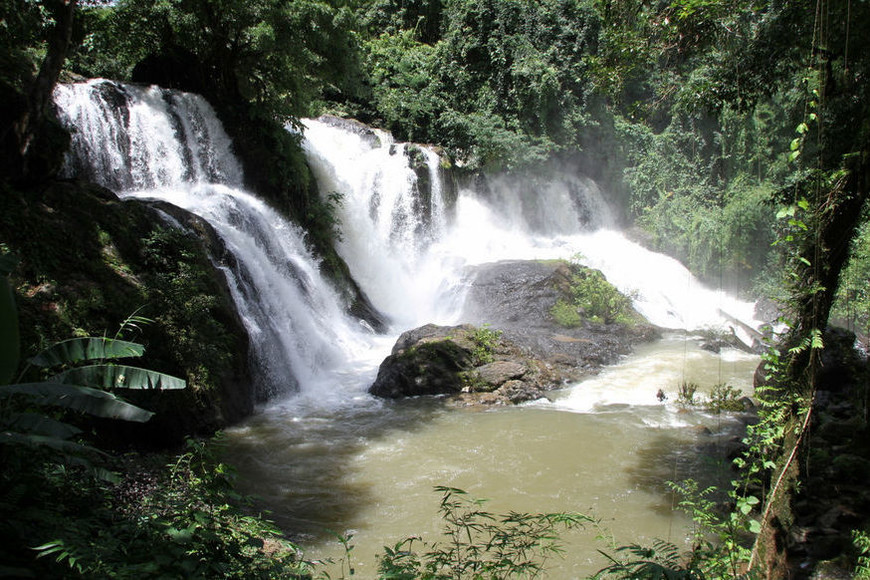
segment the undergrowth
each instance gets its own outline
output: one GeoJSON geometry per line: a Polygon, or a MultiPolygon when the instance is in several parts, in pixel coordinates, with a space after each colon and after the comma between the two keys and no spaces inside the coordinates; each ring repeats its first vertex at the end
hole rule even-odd
{"type": "Polygon", "coordinates": [[[84,471],[46,462],[3,476],[0,509],[3,513],[0,552],[5,565],[3,571],[20,577],[111,578],[206,578],[229,577],[262,578],[308,578],[308,565],[302,562],[294,545],[284,539],[278,529],[261,515],[241,510],[247,501],[232,489],[233,470],[214,457],[214,444],[189,439],[185,451],[177,456],[155,455],[151,456],[133,455],[112,458],[109,467],[121,473],[117,484],[94,478],[84,471]]]}

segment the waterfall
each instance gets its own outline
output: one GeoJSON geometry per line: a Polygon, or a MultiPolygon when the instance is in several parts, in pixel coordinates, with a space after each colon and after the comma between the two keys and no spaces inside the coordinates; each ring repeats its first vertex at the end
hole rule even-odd
{"type": "MultiPolygon", "coordinates": [[[[348,383],[346,376],[362,359],[367,369],[375,365],[368,360],[381,358],[383,345],[374,349],[375,339],[359,322],[345,315],[339,295],[321,274],[318,262],[305,245],[305,233],[242,188],[242,167],[231,151],[231,143],[209,104],[198,95],[152,87],[134,86],[103,80],[89,82],[57,86],[54,98],[62,122],[73,132],[72,144],[66,166],[67,175],[84,177],[118,192],[124,198],[165,201],[200,216],[212,225],[236,260],[233,269],[221,266],[241,317],[251,337],[258,395],[262,400],[284,392],[300,390],[317,398],[337,384],[348,383]]],[[[355,384],[356,392],[365,387],[355,384]]]]}
{"type": "Polygon", "coordinates": [[[55,100],[61,120],[73,133],[66,174],[86,178],[113,189],[126,199],[163,200],[207,219],[235,258],[233,267],[221,266],[251,339],[261,399],[292,390],[330,404],[362,394],[399,332],[430,322],[449,324],[463,322],[463,292],[475,265],[506,259],[572,259],[601,270],[614,285],[633,297],[636,308],[653,323],[668,328],[726,327],[730,319],[752,322],[752,305],[703,287],[679,262],[641,247],[613,229],[605,198],[592,181],[563,170],[544,178],[488,177],[486,190],[447,187],[439,155],[429,147],[396,142],[391,135],[355,123],[326,118],[305,121],[303,146],[323,196],[339,197],[337,212],[343,234],[336,247],[370,301],[394,323],[388,335],[376,336],[363,323],[348,316],[334,287],[321,274],[318,261],[306,247],[304,231],[240,188],[244,178],[228,138],[208,103],[196,94],[95,80],[56,87],[55,100]]]}
{"type": "Polygon", "coordinates": [[[437,252],[437,242],[444,238],[448,215],[439,168],[440,160],[433,151],[417,146],[412,150],[407,144],[395,142],[390,134],[335,120],[306,120],[303,145],[313,172],[324,195],[340,193],[342,202],[338,208],[342,237],[336,248],[349,266],[354,278],[377,308],[394,321],[397,331],[431,322],[450,323],[455,321],[461,297],[461,272],[451,264],[444,262],[437,252]],[[411,169],[411,159],[415,155],[424,157],[418,170],[411,169]],[[423,171],[430,186],[424,193],[419,176],[423,171]]]}
{"type": "MultiPolygon", "coordinates": [[[[379,308],[409,325],[431,321],[461,322],[461,291],[467,266],[509,259],[572,259],[603,272],[610,282],[632,298],[636,309],[655,325],[672,329],[730,328],[741,335],[742,327],[733,324],[734,318],[755,328],[754,303],[737,300],[722,292],[704,287],[680,262],[642,247],[614,229],[608,206],[594,182],[567,171],[553,170],[548,177],[489,176],[485,190],[469,187],[460,190],[451,211],[444,210],[443,186],[433,187],[433,216],[412,215],[418,194],[415,173],[410,170],[406,144],[395,143],[389,135],[328,119],[305,120],[305,149],[323,194],[338,192],[344,197],[340,214],[344,239],[339,248],[358,282],[379,308]],[[419,227],[426,220],[429,229],[419,227]]],[[[435,185],[442,180],[440,172],[432,171],[430,178],[435,185]]],[[[427,150],[431,160],[437,157],[433,151],[427,150]]]]}

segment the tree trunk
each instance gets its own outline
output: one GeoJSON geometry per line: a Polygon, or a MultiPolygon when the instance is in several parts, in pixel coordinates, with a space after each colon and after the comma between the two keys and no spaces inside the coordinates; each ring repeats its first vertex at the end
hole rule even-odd
{"type": "Polygon", "coordinates": [[[40,177],[37,173],[43,168],[42,164],[33,162],[34,157],[41,156],[39,139],[45,128],[54,89],[70,48],[73,28],[73,19],[77,0],[44,0],[43,4],[52,15],[55,22],[54,28],[47,40],[46,55],[35,78],[25,96],[26,102],[15,115],[10,127],[3,127],[2,152],[5,158],[3,164],[9,177],[15,180],[31,181],[40,177]]]}

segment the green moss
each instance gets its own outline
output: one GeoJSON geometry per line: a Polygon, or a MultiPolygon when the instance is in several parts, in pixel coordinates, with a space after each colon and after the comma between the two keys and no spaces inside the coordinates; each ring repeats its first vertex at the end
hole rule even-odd
{"type": "Polygon", "coordinates": [[[576,305],[560,298],[551,309],[550,312],[557,324],[567,328],[572,328],[582,326],[583,319],[576,305]]]}

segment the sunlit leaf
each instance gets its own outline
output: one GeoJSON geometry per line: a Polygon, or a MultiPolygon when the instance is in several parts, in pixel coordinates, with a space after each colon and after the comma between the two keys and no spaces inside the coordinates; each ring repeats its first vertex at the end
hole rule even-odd
{"type": "Polygon", "coordinates": [[[31,364],[45,368],[49,368],[66,364],[74,364],[87,361],[136,357],[141,357],[144,353],[144,346],[138,343],[99,337],[85,337],[71,339],[59,342],[46,349],[29,360],[31,364]]]}
{"type": "Polygon", "coordinates": [[[159,390],[174,390],[187,388],[186,381],[177,377],[145,369],[123,365],[91,365],[82,367],[77,367],[53,376],[50,380],[58,383],[83,385],[96,388],[109,390],[114,389],[159,390]]]}
{"type": "Polygon", "coordinates": [[[121,400],[111,393],[83,386],[46,382],[26,383],[0,386],[0,398],[7,398],[14,395],[27,396],[36,404],[56,406],[89,414],[99,417],[124,420],[136,422],[146,422],[152,417],[153,413],[121,400]]]}

